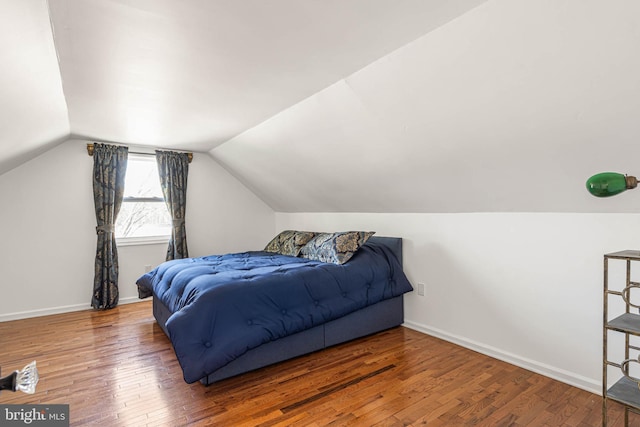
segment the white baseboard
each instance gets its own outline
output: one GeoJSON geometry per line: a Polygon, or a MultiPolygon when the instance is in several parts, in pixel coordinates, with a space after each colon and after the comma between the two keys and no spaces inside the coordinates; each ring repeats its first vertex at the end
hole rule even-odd
{"type": "Polygon", "coordinates": [[[552,366],[529,359],[518,356],[487,345],[470,340],[466,338],[450,334],[444,331],[418,323],[409,321],[405,321],[403,325],[409,328],[444,340],[511,364],[545,376],[590,392],[600,395],[602,394],[601,386],[600,382],[587,377],[552,366]]]}
{"type": "MultiPolygon", "coordinates": [[[[78,304],[63,306],[41,309],[10,313],[8,314],[0,314],[0,322],[3,322],[43,316],[63,313],[86,310],[92,309],[89,302],[85,304],[78,304]]],[[[142,301],[137,297],[119,298],[119,304],[127,304],[142,301]]]]}

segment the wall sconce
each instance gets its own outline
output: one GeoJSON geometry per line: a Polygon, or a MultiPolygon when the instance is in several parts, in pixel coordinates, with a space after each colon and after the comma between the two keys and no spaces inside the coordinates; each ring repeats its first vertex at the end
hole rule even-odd
{"type": "Polygon", "coordinates": [[[636,187],[638,183],[636,177],[612,172],[604,172],[592,176],[587,180],[586,185],[587,189],[593,196],[600,197],[610,197],[621,193],[629,189],[637,188],[636,187]]]}
{"type": "Polygon", "coordinates": [[[0,390],[9,390],[14,392],[19,390],[28,394],[34,394],[36,386],[39,380],[39,375],[36,366],[36,361],[33,361],[19,371],[15,371],[8,376],[0,379],[0,390]]]}

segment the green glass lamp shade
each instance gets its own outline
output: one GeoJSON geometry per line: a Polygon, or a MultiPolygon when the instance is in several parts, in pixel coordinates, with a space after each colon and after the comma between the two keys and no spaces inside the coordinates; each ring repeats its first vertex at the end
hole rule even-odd
{"type": "Polygon", "coordinates": [[[637,185],[637,180],[635,177],[613,172],[604,172],[592,176],[587,180],[586,185],[588,191],[593,195],[597,197],[610,197],[621,193],[629,189],[635,188],[637,185]]]}

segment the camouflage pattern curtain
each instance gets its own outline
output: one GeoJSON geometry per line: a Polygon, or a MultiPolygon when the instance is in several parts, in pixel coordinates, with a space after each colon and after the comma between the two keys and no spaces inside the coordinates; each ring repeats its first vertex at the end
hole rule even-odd
{"type": "Polygon", "coordinates": [[[185,223],[185,215],[188,169],[189,165],[188,154],[168,151],[156,151],[156,157],[162,190],[165,201],[172,219],[172,233],[167,252],[166,260],[180,259],[188,257],[187,241],[185,223]]]}
{"type": "Polygon", "coordinates": [[[118,284],[118,258],[115,235],[115,222],[123,199],[124,185],[128,155],[128,147],[94,143],[93,189],[95,210],[97,223],[97,249],[96,254],[93,292],[91,304],[94,309],[109,309],[117,306],[119,297],[118,284]]]}

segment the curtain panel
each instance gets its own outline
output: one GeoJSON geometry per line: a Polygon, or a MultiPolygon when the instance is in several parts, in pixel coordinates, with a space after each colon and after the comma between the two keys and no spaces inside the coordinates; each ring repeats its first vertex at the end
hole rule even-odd
{"type": "Polygon", "coordinates": [[[93,292],[91,304],[94,309],[109,309],[117,306],[119,297],[118,284],[118,256],[115,235],[115,222],[123,199],[124,185],[128,155],[128,147],[96,143],[94,147],[93,188],[95,209],[97,225],[97,247],[95,259],[95,266],[93,292]]]}
{"type": "Polygon", "coordinates": [[[189,155],[186,153],[181,153],[169,151],[162,151],[156,150],[156,157],[162,190],[167,207],[172,219],[172,232],[167,251],[166,260],[180,259],[189,257],[188,253],[185,220],[187,182],[189,163],[189,155]]]}

